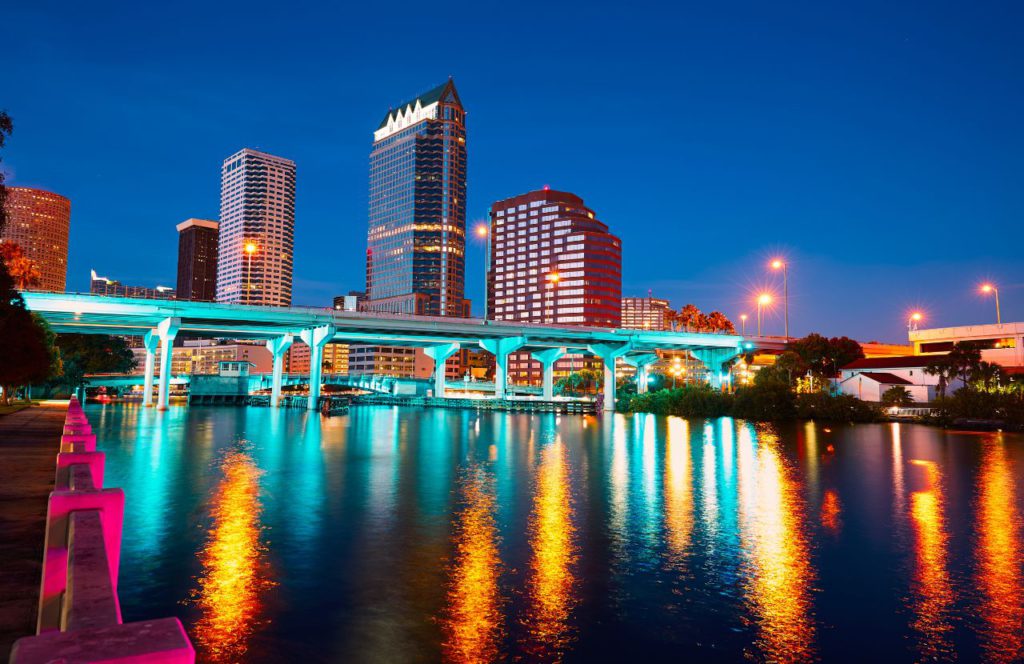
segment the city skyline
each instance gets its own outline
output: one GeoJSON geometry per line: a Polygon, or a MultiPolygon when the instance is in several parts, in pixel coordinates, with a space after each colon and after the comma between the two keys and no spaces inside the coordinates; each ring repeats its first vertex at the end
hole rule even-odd
{"type": "MultiPolygon", "coordinates": [[[[345,94],[286,87],[265,111],[251,109],[227,122],[224,108],[242,98],[231,84],[212,105],[167,128],[174,156],[160,146],[152,176],[130,167],[128,145],[172,110],[154,109],[144,91],[122,90],[133,107],[154,111],[144,122],[129,122],[113,135],[106,124],[124,117],[90,118],[108,141],[102,146],[72,122],[73,138],[54,129],[69,111],[34,107],[53,98],[17,71],[1,104],[12,113],[17,129],[9,144],[10,185],[36,186],[68,196],[73,204],[69,289],[86,290],[88,267],[99,264],[129,283],[174,283],[174,252],[137,251],[138,244],[160,247],[182,217],[215,217],[216,199],[209,196],[217,160],[246,144],[294,159],[302,170],[296,214],[296,303],[318,304],[362,284],[361,248],[317,241],[335,228],[356,235],[366,222],[366,127],[379,120],[379,108],[454,75],[468,107],[474,154],[469,167],[469,222],[481,220],[488,202],[545,185],[580,193],[624,239],[624,296],[653,292],[678,307],[690,301],[704,309],[720,309],[735,321],[740,313],[754,314],[753,295],[769,283],[781,295],[781,283],[766,265],[779,252],[791,263],[792,333],[812,331],[905,342],[905,313],[918,307],[926,312],[925,326],[991,322],[993,301],[978,295],[977,284],[993,279],[1002,291],[1004,320],[1020,319],[1024,272],[1010,245],[961,229],[1013,227],[1021,208],[1011,182],[1018,181],[1020,132],[1010,120],[1020,110],[1021,93],[997,86],[1019,47],[1005,33],[1012,16],[967,16],[956,26],[907,13],[894,15],[886,26],[873,24],[871,11],[844,28],[832,27],[832,45],[798,33],[791,49],[776,49],[767,63],[719,61],[703,78],[699,69],[683,66],[679,80],[668,81],[650,46],[618,67],[602,66],[568,77],[574,58],[547,47],[521,64],[492,56],[498,76],[448,46],[438,61],[391,70],[392,56],[364,71],[347,71],[332,78],[345,94]],[[309,111],[312,103],[339,117],[329,125],[315,112],[307,130],[293,128],[274,115],[284,109],[309,111]],[[592,140],[599,128],[624,108],[642,111],[630,116],[630,134],[592,140]],[[106,223],[133,223],[132,251],[119,238],[98,240],[106,223]],[[844,61],[842,48],[867,38],[876,48],[856,66],[844,61]],[[69,147],[91,156],[86,169],[63,166],[57,156],[69,147]],[[549,76],[524,80],[525,67],[551,57],[549,76]],[[509,80],[519,84],[524,102],[509,97],[509,80]],[[973,95],[955,100],[946,90],[966,87],[973,95]],[[723,228],[731,231],[729,244],[713,243],[723,228]],[[607,94],[611,86],[630,82],[623,95],[607,94]],[[809,52],[822,57],[821,65],[802,64],[809,52]],[[139,196],[161,204],[140,207],[139,196]],[[651,232],[670,241],[649,242],[651,232]],[[937,56],[927,44],[943,45],[937,56]]],[[[743,29],[728,35],[726,19],[713,13],[688,15],[708,36],[686,32],[679,52],[708,47],[711,35],[728,36],[724,49],[767,39],[743,29]]],[[[43,69],[68,66],[86,79],[101,66],[94,61],[69,65],[65,47],[44,38],[50,49],[37,64],[43,69]]],[[[482,252],[469,241],[466,281],[475,312],[482,312],[482,252]]],[[[781,311],[769,315],[767,331],[782,333],[781,311]]],[[[185,63],[161,70],[172,78],[186,73],[185,63]]],[[[316,36],[295,58],[327,44],[316,36]]],[[[256,74],[244,68],[231,71],[241,83],[256,74]]],[[[640,27],[627,22],[623,30],[635,43],[640,27]]],[[[24,42],[11,35],[15,57],[26,52],[24,42]]],[[[39,20],[30,8],[16,8],[16,17],[39,20]]],[[[123,83],[139,73],[127,62],[123,83]]],[[[277,70],[260,74],[280,83],[277,70]]],[[[198,89],[213,82],[200,75],[198,89]]]]}

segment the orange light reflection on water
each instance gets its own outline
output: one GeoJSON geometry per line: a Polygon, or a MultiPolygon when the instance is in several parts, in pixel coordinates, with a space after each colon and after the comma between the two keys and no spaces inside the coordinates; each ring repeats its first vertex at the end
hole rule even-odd
{"type": "Polygon", "coordinates": [[[821,522],[824,528],[834,535],[838,534],[841,528],[841,506],[837,492],[834,490],[830,489],[825,492],[822,503],[821,514],[821,522]]]}
{"type": "Polygon", "coordinates": [[[672,416],[668,424],[668,438],[666,443],[667,461],[664,477],[664,490],[665,496],[664,515],[668,546],[673,556],[677,558],[683,555],[689,544],[694,522],[693,511],[692,478],[689,421],[672,416]]]}
{"type": "MultiPolygon", "coordinates": [[[[772,661],[808,661],[814,659],[813,647],[815,635],[811,595],[814,576],[807,537],[802,519],[804,508],[799,483],[791,477],[777,448],[774,434],[761,431],[757,450],[741,450],[740,493],[743,512],[742,540],[749,553],[747,573],[747,595],[759,628],[759,635],[755,643],[760,651],[753,659],[772,661]]],[[[750,437],[741,437],[741,445],[750,446],[753,442],[750,437]]]]}
{"type": "Polygon", "coordinates": [[[456,519],[455,552],[443,628],[445,639],[443,646],[446,661],[461,662],[485,662],[497,659],[499,641],[501,637],[502,603],[499,592],[498,580],[501,568],[495,519],[494,481],[478,469],[470,472],[465,479],[462,487],[466,506],[456,519]]]}
{"type": "Polygon", "coordinates": [[[530,561],[530,576],[528,590],[529,608],[525,623],[531,641],[524,647],[532,659],[546,661],[559,661],[574,637],[570,630],[569,618],[576,601],[575,590],[577,580],[573,569],[577,556],[569,488],[569,468],[564,444],[559,440],[543,449],[537,475],[535,495],[529,530],[532,553],[530,561]]]}
{"type": "Polygon", "coordinates": [[[941,475],[937,465],[931,461],[912,459],[909,463],[925,472],[925,489],[910,493],[910,514],[915,536],[915,567],[912,582],[913,595],[910,606],[914,616],[911,626],[919,635],[919,651],[924,659],[948,659],[955,654],[950,640],[952,629],[950,614],[954,599],[954,595],[948,569],[948,537],[943,514],[944,506],[941,491],[941,475]]]}
{"type": "Polygon", "coordinates": [[[983,648],[990,661],[1014,661],[1021,658],[1024,645],[1024,585],[1021,576],[1022,562],[1019,519],[1016,508],[1013,471],[1006,457],[1006,450],[1002,439],[986,441],[983,453],[977,511],[978,539],[976,577],[983,601],[979,611],[986,626],[981,638],[983,648]]]}
{"type": "Polygon", "coordinates": [[[243,659],[248,647],[248,640],[257,625],[261,593],[275,584],[268,578],[266,565],[263,559],[265,549],[260,542],[260,518],[262,507],[259,497],[259,478],[262,473],[247,453],[232,450],[221,462],[223,477],[212,499],[211,513],[213,524],[206,544],[199,557],[203,569],[194,599],[202,614],[194,628],[194,635],[206,661],[238,661],[243,659]]]}

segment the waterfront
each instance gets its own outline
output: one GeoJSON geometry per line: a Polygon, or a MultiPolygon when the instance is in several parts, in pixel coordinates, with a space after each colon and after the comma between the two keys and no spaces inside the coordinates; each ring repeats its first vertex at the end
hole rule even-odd
{"type": "Polygon", "coordinates": [[[886,660],[1014,658],[1022,647],[1024,436],[958,433],[902,423],[826,427],[809,423],[769,426],[724,419],[705,422],[646,415],[587,417],[355,406],[347,416],[324,419],[304,412],[266,409],[175,407],[163,414],[132,406],[91,406],[86,409],[107,458],[107,484],[123,487],[127,498],[119,592],[125,621],[176,614],[183,618],[204,661],[408,661],[506,659],[577,660],[644,658],[886,660]]]}

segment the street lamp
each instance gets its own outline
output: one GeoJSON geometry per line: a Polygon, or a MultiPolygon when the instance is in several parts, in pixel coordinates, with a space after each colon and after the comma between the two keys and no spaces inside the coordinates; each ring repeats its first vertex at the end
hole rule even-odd
{"type": "Polygon", "coordinates": [[[490,231],[489,226],[485,223],[481,223],[476,226],[474,232],[477,237],[485,240],[484,249],[484,278],[485,282],[484,295],[484,320],[488,318],[489,281],[490,261],[490,231]]]}
{"type": "Polygon", "coordinates": [[[782,269],[783,273],[784,289],[784,332],[787,342],[789,338],[789,334],[788,301],[788,262],[781,259],[774,259],[771,263],[771,268],[775,270],[782,269]]]}
{"type": "Polygon", "coordinates": [[[981,286],[980,290],[983,294],[987,294],[991,293],[994,294],[997,314],[997,324],[1001,324],[1001,315],[998,289],[994,284],[986,283],[981,286]]]}
{"type": "Polygon", "coordinates": [[[771,304],[772,296],[768,293],[762,293],[757,297],[758,337],[762,337],[762,330],[763,308],[771,304]]]}
{"type": "Polygon", "coordinates": [[[918,325],[923,318],[923,314],[919,312],[915,311],[910,315],[908,323],[908,330],[912,331],[916,331],[918,329],[918,325]]]}
{"type": "MultiPolygon", "coordinates": [[[[560,276],[558,272],[551,272],[546,277],[547,281],[551,283],[552,296],[554,307],[557,308],[557,288],[560,280],[560,276]]],[[[546,323],[547,321],[547,316],[548,302],[545,302],[545,315],[544,317],[546,323]]],[[[552,309],[552,314],[551,323],[555,323],[555,313],[552,309]]],[[[547,288],[544,293],[547,294],[547,288]]]]}
{"type": "Polygon", "coordinates": [[[748,314],[740,314],[741,326],[741,335],[744,336],[746,335],[745,328],[746,322],[748,318],[748,314]]]}
{"type": "Polygon", "coordinates": [[[244,250],[247,256],[246,296],[245,300],[245,304],[249,304],[251,297],[251,262],[253,254],[257,251],[257,245],[251,241],[244,244],[244,250]]]}

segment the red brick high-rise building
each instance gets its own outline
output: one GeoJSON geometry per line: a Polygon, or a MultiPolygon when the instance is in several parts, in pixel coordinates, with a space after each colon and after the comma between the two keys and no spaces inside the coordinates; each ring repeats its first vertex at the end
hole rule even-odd
{"type": "MultiPolygon", "coordinates": [[[[621,323],[621,242],[577,195],[545,188],[496,202],[491,206],[491,267],[488,276],[488,314],[491,319],[556,325],[591,326],[617,328],[621,323]]],[[[514,380],[536,382],[541,378],[541,365],[521,352],[509,358],[509,377],[514,380]]],[[[584,363],[580,356],[568,356],[556,365],[556,373],[582,368],[584,363]]]]}

